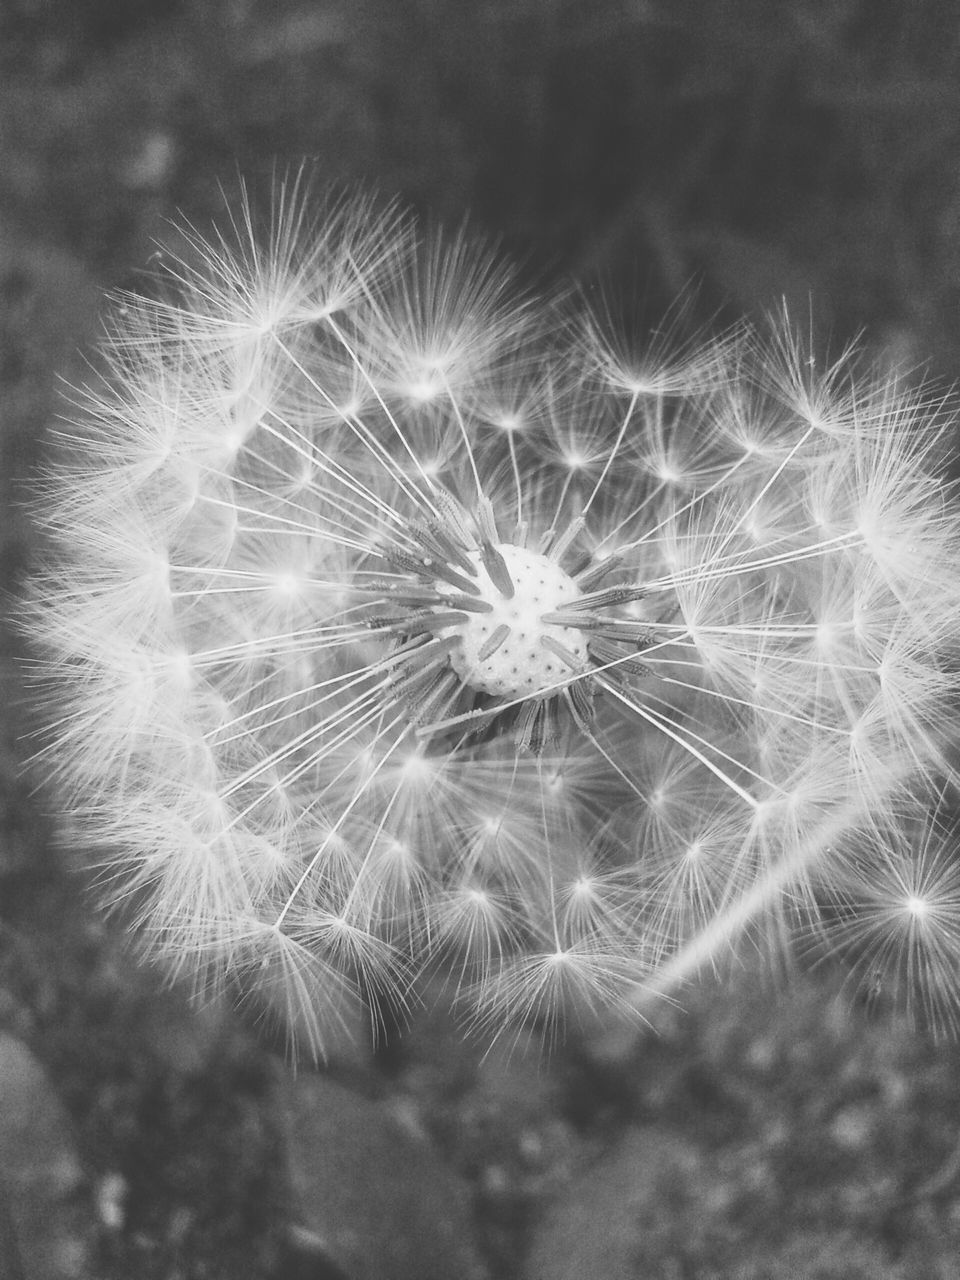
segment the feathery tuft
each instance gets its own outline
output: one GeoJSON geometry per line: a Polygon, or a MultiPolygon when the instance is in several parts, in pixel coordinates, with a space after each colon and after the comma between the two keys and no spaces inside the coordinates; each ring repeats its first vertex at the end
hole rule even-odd
{"type": "Polygon", "coordinates": [[[187,228],[188,263],[167,259],[161,296],[119,298],[105,337],[106,382],[81,393],[35,506],[48,549],[27,609],[49,713],[39,761],[102,856],[100,884],[106,902],[126,905],[146,949],[205,984],[236,980],[280,1003],[321,1053],[325,1031],[356,999],[404,1003],[422,970],[447,967],[466,1013],[496,1031],[513,1019],[550,1022],[612,1006],[633,1008],[710,963],[752,926],[779,937],[816,928],[911,973],[950,1022],[957,1000],[947,989],[959,946],[954,865],[922,825],[950,773],[948,742],[958,685],[960,562],[957,513],[940,468],[950,416],[880,372],[855,378],[851,359],[818,369],[781,318],[767,339],[746,328],[668,357],[623,352],[590,317],[578,324],[518,293],[494,255],[464,238],[420,240],[409,220],[354,198],[310,216],[308,190],[284,190],[262,244],[245,205],[226,234],[207,241],[187,228]]]}

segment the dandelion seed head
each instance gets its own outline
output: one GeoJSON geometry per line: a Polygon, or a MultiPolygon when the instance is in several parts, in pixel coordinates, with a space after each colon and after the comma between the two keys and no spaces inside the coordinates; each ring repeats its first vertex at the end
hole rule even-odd
{"type": "Polygon", "coordinates": [[[107,334],[108,382],[79,394],[36,503],[46,549],[26,613],[49,694],[40,760],[103,859],[99,880],[106,902],[128,910],[146,948],[208,985],[254,982],[322,1052],[323,1031],[360,998],[401,1005],[424,970],[450,972],[460,1008],[496,1035],[510,1019],[551,1026],[608,1008],[633,1009],[716,958],[761,919],[779,939],[804,914],[828,931],[829,909],[856,901],[860,931],[835,934],[864,947],[913,901],[931,983],[953,953],[930,923],[954,911],[955,888],[938,860],[940,890],[907,875],[920,815],[949,771],[960,624],[960,525],[938,463],[948,422],[901,387],[875,375],[857,391],[848,365],[810,366],[783,319],[769,340],[746,329],[688,344],[664,330],[647,355],[517,293],[509,270],[468,238],[419,237],[410,223],[364,199],[326,203],[314,218],[297,183],[281,194],[262,241],[246,205],[221,237],[185,231],[190,263],[169,259],[169,289],[157,299],[126,297],[107,334]]]}

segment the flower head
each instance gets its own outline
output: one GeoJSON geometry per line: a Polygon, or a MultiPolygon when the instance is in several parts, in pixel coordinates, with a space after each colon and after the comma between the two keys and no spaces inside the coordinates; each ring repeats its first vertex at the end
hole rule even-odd
{"type": "MultiPolygon", "coordinates": [[[[625,358],[589,319],[577,328],[520,294],[490,252],[461,240],[420,244],[408,223],[358,200],[336,206],[314,227],[297,192],[285,198],[263,247],[244,214],[238,243],[192,237],[193,266],[173,264],[160,298],[123,297],[105,340],[106,384],[88,391],[45,485],[40,514],[51,549],[29,615],[53,694],[47,762],[103,854],[105,897],[127,903],[148,949],[211,981],[233,976],[283,999],[319,1040],[343,999],[404,999],[421,970],[441,963],[457,976],[462,1004],[488,1023],[629,1004],[715,958],[751,922],[808,920],[875,865],[874,890],[891,878],[892,861],[872,857],[883,833],[905,831],[947,774],[946,722],[955,693],[960,597],[959,528],[937,465],[946,418],[881,374],[856,381],[849,361],[821,371],[801,354],[784,322],[769,343],[747,328],[656,364],[625,358]]],[[[951,915],[949,948],[960,955],[960,928],[951,915]]]]}

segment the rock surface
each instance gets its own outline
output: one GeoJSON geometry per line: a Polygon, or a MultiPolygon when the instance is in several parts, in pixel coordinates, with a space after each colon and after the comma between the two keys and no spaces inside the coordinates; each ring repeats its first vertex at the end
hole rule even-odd
{"type": "Polygon", "coordinates": [[[427,1140],[381,1102],[369,1100],[320,1075],[291,1080],[286,1091],[289,1175],[294,1199],[294,1237],[301,1253],[313,1253],[329,1274],[332,1266],[348,1280],[482,1280],[486,1273],[474,1248],[466,1184],[443,1163],[427,1140]]]}
{"type": "Polygon", "coordinates": [[[15,1037],[0,1032],[0,1274],[7,1280],[80,1280],[88,1275],[90,1214],[83,1200],[83,1174],[70,1131],[69,1121],[44,1071],[27,1048],[15,1037]]]}

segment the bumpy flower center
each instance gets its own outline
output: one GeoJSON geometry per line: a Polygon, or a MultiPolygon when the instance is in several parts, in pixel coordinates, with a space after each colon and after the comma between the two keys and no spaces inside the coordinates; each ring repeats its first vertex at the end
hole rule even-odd
{"type": "MultiPolygon", "coordinates": [[[[547,641],[561,646],[580,664],[587,663],[587,646],[581,630],[543,621],[543,616],[556,612],[583,595],[573,579],[556,563],[540,553],[510,544],[499,544],[495,549],[501,558],[513,587],[512,595],[503,592],[484,567],[480,551],[467,554],[476,569],[476,582],[479,598],[490,606],[490,612],[469,613],[463,622],[444,633],[458,636],[461,643],[450,651],[450,663],[466,684],[478,691],[507,698],[545,692],[570,675],[570,668],[547,641]]],[[[452,590],[438,581],[437,592],[448,596],[452,590]]]]}
{"type": "Polygon", "coordinates": [[[593,716],[593,695],[605,688],[625,688],[632,680],[649,676],[649,667],[635,655],[656,642],[650,624],[621,616],[621,606],[644,597],[646,589],[640,582],[606,585],[623,570],[617,554],[596,562],[571,554],[575,568],[569,573],[562,565],[580,531],[581,522],[540,534],[535,551],[523,541],[501,542],[491,503],[481,495],[472,513],[438,487],[431,493],[437,514],[410,527],[379,551],[391,570],[387,579],[368,581],[367,590],[380,594],[365,618],[366,625],[395,641],[383,658],[385,682],[422,733],[486,734],[495,721],[512,734],[519,748],[538,751],[559,738],[566,720],[586,728],[593,716]]]}

